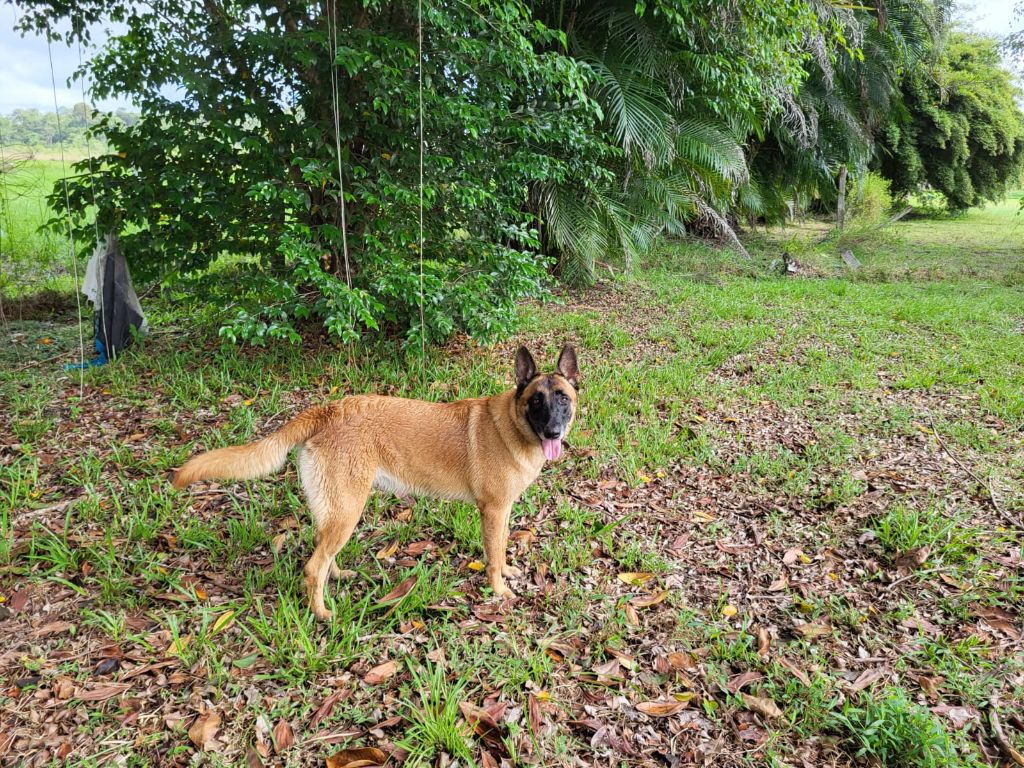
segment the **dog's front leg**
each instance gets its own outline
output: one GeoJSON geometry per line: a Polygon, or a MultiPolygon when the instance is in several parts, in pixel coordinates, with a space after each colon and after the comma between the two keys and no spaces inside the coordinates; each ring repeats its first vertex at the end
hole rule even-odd
{"type": "Polygon", "coordinates": [[[515,594],[509,589],[504,580],[507,571],[506,560],[506,551],[508,535],[508,522],[511,510],[511,504],[481,504],[479,507],[481,515],[484,548],[487,560],[487,573],[489,585],[498,597],[511,597],[515,594]]]}

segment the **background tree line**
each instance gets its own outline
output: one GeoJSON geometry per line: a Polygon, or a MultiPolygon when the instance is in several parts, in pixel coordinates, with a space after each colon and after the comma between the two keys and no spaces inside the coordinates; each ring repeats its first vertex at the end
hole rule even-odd
{"type": "Polygon", "coordinates": [[[94,97],[129,96],[142,110],[133,124],[107,114],[93,128],[110,142],[101,164],[78,166],[70,186],[82,243],[94,232],[86,211],[95,199],[102,230],[122,232],[125,250],[139,276],[188,285],[234,310],[222,332],[233,339],[298,338],[296,323],[312,316],[342,340],[380,331],[439,341],[459,329],[484,339],[507,331],[518,299],[539,294],[552,273],[575,286],[589,284],[602,261],[628,267],[664,236],[691,231],[731,238],[744,223],[781,221],[793,204],[834,211],[844,188],[854,190],[872,169],[884,175],[901,197],[927,186],[941,193],[952,212],[999,197],[1019,178],[1024,158],[1024,123],[1011,77],[1001,68],[993,41],[949,28],[950,3],[940,0],[871,0],[856,4],[811,0],[656,0],[424,2],[421,62],[416,2],[166,0],[146,7],[127,0],[26,1],[20,23],[26,30],[51,31],[62,18],[70,22],[66,41],[87,40],[90,25],[115,20],[122,28],[87,64],[94,97]],[[419,181],[424,178],[424,250],[419,247],[419,181]],[[419,158],[421,73],[424,158],[419,158]]]}
{"type": "MultiPolygon", "coordinates": [[[[36,109],[16,109],[5,115],[0,115],[0,136],[6,146],[19,146],[39,150],[58,149],[61,143],[75,149],[84,149],[87,145],[86,132],[99,119],[99,114],[85,103],[79,103],[71,107],[61,107],[56,114],[52,111],[40,111],[36,109]]],[[[133,125],[139,118],[138,114],[120,107],[112,113],[112,117],[127,126],[133,125]]],[[[97,136],[101,143],[96,149],[103,151],[102,136],[97,136]]]]}

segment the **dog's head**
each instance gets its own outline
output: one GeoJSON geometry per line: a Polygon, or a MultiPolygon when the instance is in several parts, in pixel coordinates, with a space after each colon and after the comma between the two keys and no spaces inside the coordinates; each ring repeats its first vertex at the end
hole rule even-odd
{"type": "Polygon", "coordinates": [[[515,368],[517,387],[515,396],[517,413],[528,425],[540,443],[547,460],[557,459],[561,453],[563,439],[569,431],[575,415],[579,374],[576,355],[572,346],[567,344],[563,348],[558,360],[556,372],[551,374],[539,374],[532,356],[526,347],[520,347],[516,355],[515,368]]]}

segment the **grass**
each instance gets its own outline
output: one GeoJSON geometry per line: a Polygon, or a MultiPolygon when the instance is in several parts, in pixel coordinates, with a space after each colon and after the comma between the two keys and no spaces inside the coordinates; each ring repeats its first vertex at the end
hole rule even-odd
{"type": "Polygon", "coordinates": [[[862,271],[847,272],[814,225],[750,242],[763,264],[786,246],[814,271],[783,279],[737,265],[730,255],[692,243],[672,243],[634,275],[549,305],[524,307],[519,336],[488,350],[463,342],[428,352],[425,380],[405,353],[384,344],[350,351],[319,340],[261,350],[225,347],[196,308],[153,303],[154,334],[110,367],[76,374],[59,367],[77,356],[77,328],[66,320],[9,321],[0,391],[0,607],[11,614],[0,627],[15,642],[0,651],[0,716],[27,756],[65,739],[82,765],[117,754],[144,766],[196,759],[187,731],[203,700],[221,712],[224,749],[212,764],[239,765],[270,724],[290,723],[298,743],[278,757],[283,765],[319,765],[340,746],[376,745],[426,765],[448,757],[471,763],[495,747],[468,726],[458,703],[508,705],[497,737],[515,764],[643,763],[669,744],[685,762],[716,742],[720,765],[783,764],[799,753],[811,762],[853,765],[859,754],[887,765],[974,765],[978,740],[994,749],[982,719],[958,732],[940,707],[982,708],[997,695],[1006,721],[1024,704],[1024,665],[1013,643],[1024,586],[1015,556],[1022,539],[1006,518],[1023,514],[1024,292],[1014,276],[1020,253],[991,254],[1018,226],[1011,201],[953,220],[905,220],[857,245],[862,271]],[[477,512],[465,504],[374,497],[338,565],[354,574],[328,591],[335,622],[319,626],[307,612],[301,569],[313,541],[293,466],[274,479],[173,492],[165,474],[198,450],[257,438],[303,407],[352,392],[376,391],[437,400],[496,393],[509,385],[513,349],[525,341],[550,365],[565,339],[577,344],[584,372],[579,419],[565,459],[548,467],[514,510],[510,561],[525,570],[516,603],[494,603],[478,570],[482,557],[477,512]],[[61,677],[73,680],[75,718],[43,733],[61,677]],[[636,704],[686,700],[684,712],[660,719],[639,713],[636,704]],[[783,716],[766,719],[750,709],[743,693],[774,700],[783,716]],[[389,681],[366,682],[368,670],[393,659],[401,665],[389,681]],[[79,698],[117,681],[130,686],[110,700],[79,698]],[[96,664],[114,653],[121,670],[98,677],[96,664]],[[411,577],[414,587],[398,601],[380,599],[411,577]],[[312,717],[329,695],[342,695],[314,727],[312,717]],[[619,579],[622,572],[650,574],[638,584],[619,579]],[[874,671],[865,688],[853,690],[862,673],[874,671]],[[52,704],[32,719],[36,700],[52,704]]]}

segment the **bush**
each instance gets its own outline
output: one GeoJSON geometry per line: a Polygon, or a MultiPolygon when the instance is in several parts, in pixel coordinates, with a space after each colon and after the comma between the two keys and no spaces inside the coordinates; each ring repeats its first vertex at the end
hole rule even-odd
{"type": "Polygon", "coordinates": [[[890,182],[876,173],[872,172],[862,178],[857,186],[856,193],[850,202],[850,218],[871,222],[879,220],[889,212],[893,205],[893,200],[890,190],[890,182]]]}
{"type": "Polygon", "coordinates": [[[874,698],[864,697],[863,707],[844,706],[843,712],[832,716],[832,727],[841,733],[844,742],[857,758],[867,757],[887,768],[979,768],[982,764],[969,746],[956,743],[942,723],[925,708],[911,701],[902,689],[890,687],[874,698]]]}

